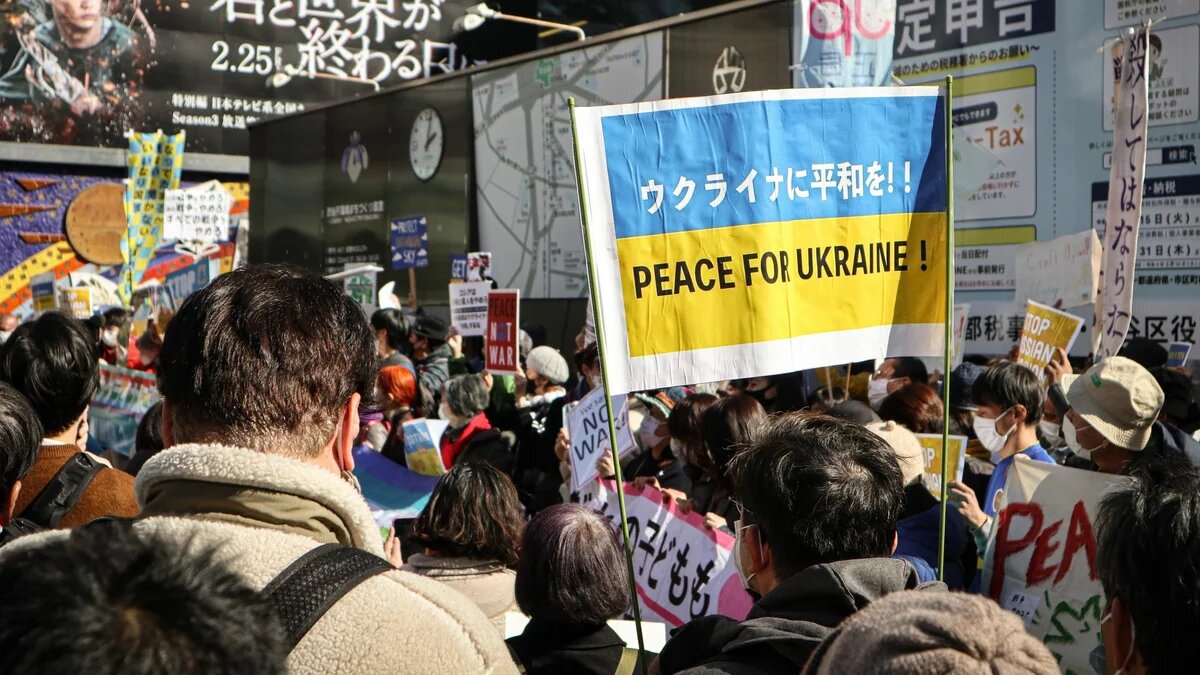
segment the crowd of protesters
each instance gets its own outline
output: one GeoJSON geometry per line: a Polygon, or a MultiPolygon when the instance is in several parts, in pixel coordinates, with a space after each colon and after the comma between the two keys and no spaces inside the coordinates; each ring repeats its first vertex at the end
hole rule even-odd
{"type": "MultiPolygon", "coordinates": [[[[1131,339],[1123,353],[1085,368],[1060,352],[1042,376],[1005,359],[972,359],[943,375],[912,358],[636,393],[629,397],[629,422],[637,448],[620,460],[624,480],[657,487],[684,512],[733,535],[733,564],[754,605],[743,622],[714,614],[684,624],[657,655],[628,646],[607,624],[629,613],[631,597],[623,544],[607,519],[573,502],[564,407],[603,385],[598,351],[582,330],[572,359],[522,333],[522,375],[489,374],[470,353],[475,347],[430,313],[384,309],[369,317],[335,285],[312,274],[274,266],[249,266],[221,276],[186,301],[161,332],[154,326],[133,343],[126,342],[128,315],[120,309],[85,323],[51,312],[4,331],[0,364],[0,672],[265,673],[636,673],[1060,672],[1055,659],[1015,616],[977,593],[980,560],[1015,456],[1133,478],[1104,499],[1098,520],[1096,560],[1106,599],[1100,631],[1108,673],[1188,673],[1200,650],[1189,638],[1200,626],[1200,447],[1193,438],[1200,422],[1192,381],[1155,343],[1131,339]],[[354,450],[364,445],[403,465],[404,422],[427,416],[449,422],[437,444],[446,470],[418,519],[382,538],[354,479],[354,450]],[[88,451],[88,411],[102,360],[154,372],[163,398],[141,421],[133,457],[122,470],[88,451]],[[945,384],[949,383],[949,432],[969,437],[963,480],[951,483],[943,557],[939,556],[941,503],[923,485],[924,452],[914,434],[942,432],[945,384]],[[514,612],[529,617],[523,632],[505,641],[505,619],[514,612]]],[[[601,477],[614,477],[618,468],[608,453],[597,463],[601,477]]]]}

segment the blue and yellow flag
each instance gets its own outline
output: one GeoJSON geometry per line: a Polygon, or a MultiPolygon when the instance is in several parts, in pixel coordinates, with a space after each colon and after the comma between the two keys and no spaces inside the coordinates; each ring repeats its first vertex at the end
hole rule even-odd
{"type": "Polygon", "coordinates": [[[127,220],[127,232],[121,243],[120,247],[125,266],[121,274],[119,292],[124,302],[128,304],[136,287],[140,283],[161,240],[166,190],[179,188],[186,135],[182,131],[172,137],[159,132],[131,132],[128,137],[129,144],[127,158],[128,179],[126,185],[124,203],[127,220]]]}
{"type": "Polygon", "coordinates": [[[931,356],[943,353],[949,256],[946,109],[942,88],[913,88],[788,90],[577,109],[575,119],[593,292],[600,307],[612,393],[778,373],[893,355],[931,356]]]}

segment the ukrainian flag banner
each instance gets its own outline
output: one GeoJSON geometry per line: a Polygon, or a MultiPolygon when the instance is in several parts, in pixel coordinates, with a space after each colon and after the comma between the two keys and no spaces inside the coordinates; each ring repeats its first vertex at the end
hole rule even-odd
{"type": "Polygon", "coordinates": [[[710,381],[765,375],[895,355],[932,356],[944,354],[950,249],[945,88],[935,87],[784,90],[573,110],[585,232],[610,394],[710,381]]]}

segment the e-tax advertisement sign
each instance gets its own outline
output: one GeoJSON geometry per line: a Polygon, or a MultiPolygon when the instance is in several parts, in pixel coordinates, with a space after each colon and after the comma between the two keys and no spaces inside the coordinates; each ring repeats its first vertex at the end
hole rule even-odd
{"type": "Polygon", "coordinates": [[[575,113],[588,242],[603,324],[612,393],[782,372],[893,355],[941,355],[946,317],[947,201],[945,97],[940,87],[785,90],[579,109],[575,113]]]}

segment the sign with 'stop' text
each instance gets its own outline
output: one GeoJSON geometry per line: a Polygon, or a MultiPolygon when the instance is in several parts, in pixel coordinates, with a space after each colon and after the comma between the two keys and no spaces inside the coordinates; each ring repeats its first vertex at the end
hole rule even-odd
{"type": "Polygon", "coordinates": [[[1040,381],[1044,380],[1044,369],[1059,348],[1069,353],[1083,325],[1083,319],[1057,309],[1030,300],[1027,304],[1027,309],[1019,344],[1017,362],[1027,366],[1037,373],[1040,381]]]}
{"type": "MultiPolygon", "coordinates": [[[[941,466],[943,449],[942,434],[915,434],[925,452],[922,482],[932,495],[941,499],[941,466]]],[[[968,440],[967,436],[952,435],[948,436],[949,448],[947,459],[948,478],[952,481],[961,482],[965,465],[966,451],[968,440]]]]}
{"type": "Polygon", "coordinates": [[[944,351],[948,262],[945,98],[938,87],[911,87],[900,89],[814,89],[775,91],[576,109],[575,118],[586,219],[612,394],[724,379],[771,374],[895,355],[936,356],[944,351]],[[685,142],[698,137],[714,139],[713,144],[685,142]]]}
{"type": "MultiPolygon", "coordinates": [[[[571,489],[576,491],[597,478],[596,462],[603,454],[612,452],[609,440],[608,410],[604,398],[603,387],[591,390],[568,414],[567,420],[570,443],[571,489]]],[[[628,427],[628,397],[615,395],[610,402],[615,415],[615,424],[618,441],[617,447],[618,455],[622,457],[635,448],[636,444],[628,427]]]]}
{"type": "Polygon", "coordinates": [[[485,365],[488,371],[494,374],[517,374],[521,373],[519,347],[519,291],[514,289],[492,290],[488,294],[485,365]]]}
{"type": "Polygon", "coordinates": [[[1063,672],[1092,673],[1088,658],[1099,643],[1099,625],[1106,603],[1098,577],[1095,522],[1100,502],[1108,492],[1132,484],[1129,478],[1042,463],[1018,455],[1010,468],[985,555],[981,590],[1004,607],[1021,616],[1029,633],[1043,641],[1057,659],[1063,672]]]}
{"type": "Polygon", "coordinates": [[[489,282],[449,283],[449,291],[451,318],[451,324],[461,336],[470,337],[484,336],[486,328],[489,292],[491,286],[489,282]]]}

